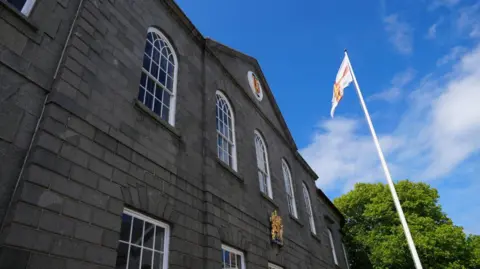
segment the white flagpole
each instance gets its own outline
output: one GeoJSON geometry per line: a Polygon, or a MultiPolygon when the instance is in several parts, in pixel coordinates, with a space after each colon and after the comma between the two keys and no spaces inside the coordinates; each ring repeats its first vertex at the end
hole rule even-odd
{"type": "Polygon", "coordinates": [[[416,269],[423,269],[412,237],[406,220],[403,211],[397,194],[388,168],[382,151],[374,128],[368,111],[361,92],[360,88],[357,81],[346,50],[345,51],[345,57],[347,58],[351,74],[363,109],[378,153],[390,190],[392,195],[395,206],[397,211],[409,246],[414,262],[416,269]]]}

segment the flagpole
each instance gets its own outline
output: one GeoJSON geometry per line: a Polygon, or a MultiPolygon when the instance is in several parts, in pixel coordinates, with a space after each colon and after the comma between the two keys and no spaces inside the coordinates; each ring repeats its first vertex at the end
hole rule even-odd
{"type": "Polygon", "coordinates": [[[388,168],[381,148],[374,128],[367,108],[365,103],[359,86],[357,81],[346,50],[345,51],[345,56],[347,59],[350,70],[360,101],[374,141],[387,181],[393,198],[394,203],[402,225],[414,262],[416,269],[423,269],[412,237],[406,220],[393,182],[388,168]]]}

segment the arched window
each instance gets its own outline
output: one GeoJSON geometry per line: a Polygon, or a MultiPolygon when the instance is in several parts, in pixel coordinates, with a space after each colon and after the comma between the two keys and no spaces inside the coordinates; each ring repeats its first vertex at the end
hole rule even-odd
{"type": "Polygon", "coordinates": [[[267,195],[271,198],[273,198],[270,175],[269,171],[268,156],[267,149],[264,141],[260,133],[256,129],[254,133],[254,138],[256,151],[257,167],[260,186],[261,192],[267,195]]]}
{"type": "Polygon", "coordinates": [[[314,219],[313,212],[311,204],[311,201],[308,189],[305,184],[306,183],[302,183],[303,189],[303,193],[305,202],[306,210],[308,217],[310,225],[311,231],[314,234],[316,234],[316,231],[314,219]]]}
{"type": "Polygon", "coordinates": [[[298,217],[295,198],[291,173],[288,165],[284,158],[283,160],[282,158],[282,167],[284,180],[287,199],[288,204],[289,212],[293,217],[298,218],[298,217]]]}
{"type": "Polygon", "coordinates": [[[332,254],[334,261],[335,264],[338,265],[338,262],[335,249],[333,237],[332,233],[330,229],[327,229],[329,237],[331,248],[332,254]]]}
{"type": "Polygon", "coordinates": [[[177,77],[178,63],[173,48],[168,40],[161,32],[154,28],[149,28],[148,31],[143,60],[143,64],[138,97],[138,100],[168,123],[174,126],[175,118],[176,81],[177,77]]]}
{"type": "Polygon", "coordinates": [[[342,247],[344,255],[345,260],[347,267],[347,269],[350,269],[350,266],[347,253],[345,247],[345,246],[342,242],[342,247]]]}
{"type": "Polygon", "coordinates": [[[225,95],[218,90],[216,93],[216,117],[217,139],[217,148],[218,158],[229,166],[236,171],[237,167],[236,160],[235,129],[234,118],[232,108],[225,95]]]}

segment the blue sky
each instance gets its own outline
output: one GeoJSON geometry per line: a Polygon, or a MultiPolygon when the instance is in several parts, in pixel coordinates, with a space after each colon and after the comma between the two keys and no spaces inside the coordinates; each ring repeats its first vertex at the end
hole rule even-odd
{"type": "Polygon", "coordinates": [[[468,233],[480,234],[480,181],[478,177],[480,156],[480,15],[480,2],[473,0],[335,1],[304,0],[295,2],[283,0],[243,1],[208,0],[202,1],[176,0],[203,35],[257,58],[301,152],[320,177],[317,184],[332,199],[350,190],[356,182],[384,182],[384,176],[356,94],[353,87],[348,87],[333,119],[329,118],[333,81],[342,59],[344,48],[348,49],[350,58],[382,145],[394,180],[407,179],[427,182],[439,190],[444,211],[468,233]]]}

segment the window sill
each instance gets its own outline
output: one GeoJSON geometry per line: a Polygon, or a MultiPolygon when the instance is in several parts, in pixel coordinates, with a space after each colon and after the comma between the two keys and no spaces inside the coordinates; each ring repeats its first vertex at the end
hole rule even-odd
{"type": "Polygon", "coordinates": [[[311,236],[320,243],[321,243],[321,241],[320,237],[316,234],[315,234],[310,231],[311,236]]]}
{"type": "Polygon", "coordinates": [[[293,220],[299,225],[302,227],[304,227],[304,226],[300,221],[299,219],[295,217],[291,214],[289,214],[289,217],[293,220]]]}
{"type": "Polygon", "coordinates": [[[217,157],[216,159],[218,164],[233,175],[236,179],[242,183],[244,183],[244,179],[234,170],[217,157]]]}
{"type": "Polygon", "coordinates": [[[181,138],[181,135],[178,129],[177,129],[169,123],[157,115],[136,98],[134,102],[135,107],[152,118],[157,122],[164,128],[170,132],[178,138],[181,138]]]}
{"type": "Polygon", "coordinates": [[[276,204],[274,200],[267,195],[260,191],[261,196],[266,200],[272,205],[276,208],[278,209],[279,208],[277,204],[276,204]]]}
{"type": "Polygon", "coordinates": [[[32,29],[32,30],[37,31],[38,31],[38,27],[26,16],[9,3],[5,2],[4,0],[0,0],[0,10],[2,7],[6,10],[7,10],[15,15],[16,17],[22,21],[32,29]]]}

